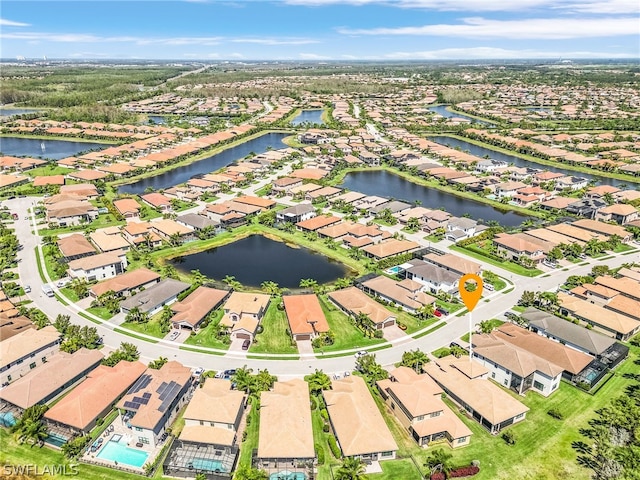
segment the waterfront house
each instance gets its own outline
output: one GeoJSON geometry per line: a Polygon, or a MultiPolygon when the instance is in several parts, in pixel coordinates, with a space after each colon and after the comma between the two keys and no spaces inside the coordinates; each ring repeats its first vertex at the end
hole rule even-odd
{"type": "Polygon", "coordinates": [[[139,218],[140,212],[140,206],[136,200],[132,198],[125,198],[121,199],[112,201],[114,207],[122,217],[128,221],[132,219],[136,219],[139,218]]]}
{"type": "Polygon", "coordinates": [[[640,218],[640,212],[638,212],[637,208],[629,204],[614,204],[600,209],[597,213],[596,219],[606,222],[609,221],[614,221],[620,225],[624,225],[640,218]]]}
{"type": "Polygon", "coordinates": [[[435,253],[431,253],[424,256],[423,259],[427,262],[445,269],[461,276],[467,273],[472,273],[480,275],[482,269],[481,265],[477,263],[458,256],[456,255],[447,253],[442,255],[435,253]]]}
{"type": "Polygon", "coordinates": [[[330,328],[328,324],[316,294],[307,294],[305,295],[284,295],[282,298],[292,337],[296,341],[307,340],[311,340],[322,333],[328,332],[330,328]]]}
{"type": "Polygon", "coordinates": [[[146,194],[140,196],[141,200],[148,205],[157,210],[161,212],[167,212],[171,211],[171,203],[170,199],[161,193],[154,192],[146,194]]]}
{"type": "Polygon", "coordinates": [[[407,262],[407,266],[404,270],[404,274],[407,278],[419,283],[423,286],[423,289],[431,293],[437,293],[440,291],[447,293],[457,291],[460,275],[435,264],[428,263],[419,259],[415,259],[407,262]]]}
{"type": "Polygon", "coordinates": [[[315,207],[309,203],[301,203],[286,208],[277,212],[276,219],[279,221],[283,221],[297,223],[308,220],[316,216],[315,207]]]}
{"type": "Polygon", "coordinates": [[[197,331],[199,326],[209,313],[218,308],[229,296],[230,292],[226,290],[222,290],[201,286],[199,287],[182,300],[173,304],[170,309],[174,314],[171,321],[174,328],[185,328],[197,331]]]}
{"type": "Polygon", "coordinates": [[[401,281],[397,281],[385,276],[380,275],[365,281],[360,285],[364,292],[392,303],[413,314],[425,306],[435,304],[435,298],[422,291],[423,285],[416,281],[407,278],[401,281]]]}
{"type": "Polygon", "coordinates": [[[468,445],[472,434],[471,430],[447,407],[442,399],[443,390],[428,374],[419,374],[407,367],[398,367],[390,372],[388,379],[378,380],[377,385],[378,391],[388,407],[392,410],[393,414],[419,445],[425,448],[431,443],[438,443],[445,439],[451,448],[455,448],[468,445]]]}
{"type": "Polygon", "coordinates": [[[253,340],[257,328],[265,314],[269,305],[271,297],[269,295],[240,292],[233,292],[228,298],[223,307],[224,314],[220,322],[221,325],[231,328],[231,338],[236,339],[253,340]]]}
{"type": "Polygon", "coordinates": [[[328,294],[328,298],[342,310],[347,314],[355,318],[360,314],[364,314],[369,318],[376,329],[380,330],[386,327],[395,325],[396,316],[356,287],[348,287],[348,288],[331,292],[328,294]]]}

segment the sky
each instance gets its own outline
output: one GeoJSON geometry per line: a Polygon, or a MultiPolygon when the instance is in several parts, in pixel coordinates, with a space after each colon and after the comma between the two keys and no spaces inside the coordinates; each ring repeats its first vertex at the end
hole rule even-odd
{"type": "Polygon", "coordinates": [[[559,59],[597,58],[601,59],[640,58],[640,5],[637,0],[254,0],[108,1],[3,0],[0,15],[0,54],[1,58],[136,59],[211,60],[247,61],[252,60],[388,60],[559,59]]]}

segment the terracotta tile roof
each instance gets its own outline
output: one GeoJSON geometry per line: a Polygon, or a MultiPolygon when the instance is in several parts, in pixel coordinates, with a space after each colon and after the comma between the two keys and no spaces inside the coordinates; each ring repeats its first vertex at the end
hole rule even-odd
{"type": "Polygon", "coordinates": [[[397,318],[392,313],[377,302],[355,287],[350,287],[345,289],[335,291],[328,294],[328,297],[342,308],[355,316],[360,313],[365,313],[377,326],[388,320],[397,318]]]}
{"type": "Polygon", "coordinates": [[[260,398],[260,421],[257,458],[289,458],[302,459],[315,457],[314,443],[308,385],[303,379],[293,379],[286,382],[276,382],[272,391],[262,392],[260,398]]]}
{"type": "Polygon", "coordinates": [[[351,456],[390,451],[396,451],[398,447],[385,422],[363,379],[358,376],[351,376],[344,379],[332,381],[333,390],[325,390],[323,394],[335,433],[344,456],[351,456]]]}
{"type": "Polygon", "coordinates": [[[108,411],[112,405],[140,376],[146,369],[145,365],[140,362],[121,361],[113,367],[101,365],[87,375],[87,379],[46,412],[45,418],[84,431],[102,414],[108,411]]]}
{"type": "Polygon", "coordinates": [[[3,341],[1,345],[2,349],[2,356],[0,362],[0,367],[5,367],[14,362],[37,351],[42,348],[55,342],[60,339],[60,333],[52,326],[50,325],[38,330],[30,329],[3,341]]]}
{"type": "Polygon", "coordinates": [[[171,310],[175,313],[171,320],[172,323],[185,323],[194,327],[203,320],[208,313],[219,306],[225,298],[229,295],[229,291],[200,286],[184,299],[171,305],[171,310]]]}
{"type": "Polygon", "coordinates": [[[184,413],[184,418],[186,419],[199,421],[224,423],[233,425],[236,421],[239,412],[243,407],[246,397],[244,392],[237,390],[231,390],[231,381],[215,378],[208,378],[201,388],[196,389],[193,396],[184,413]],[[211,407],[215,404],[215,408],[211,407]]]}
{"type": "Polygon", "coordinates": [[[95,254],[96,251],[93,245],[81,234],[77,233],[58,239],[57,244],[61,252],[64,257],[70,257],[80,255],[95,254]]]}
{"type": "Polygon", "coordinates": [[[315,332],[327,332],[330,328],[325,317],[317,297],[314,293],[307,295],[286,295],[282,297],[291,332],[293,335],[302,334],[312,334],[315,332]]]}
{"type": "Polygon", "coordinates": [[[114,291],[115,293],[119,293],[139,287],[153,281],[157,281],[161,278],[159,274],[146,268],[138,268],[140,269],[130,271],[117,276],[113,278],[102,281],[91,287],[91,292],[97,297],[108,291],[114,291]]]}

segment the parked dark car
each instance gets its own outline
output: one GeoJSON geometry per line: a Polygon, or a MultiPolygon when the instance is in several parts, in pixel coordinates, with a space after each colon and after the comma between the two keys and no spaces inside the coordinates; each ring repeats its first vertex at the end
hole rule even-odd
{"type": "Polygon", "coordinates": [[[242,350],[248,350],[251,343],[249,339],[245,339],[242,344],[242,350]]]}

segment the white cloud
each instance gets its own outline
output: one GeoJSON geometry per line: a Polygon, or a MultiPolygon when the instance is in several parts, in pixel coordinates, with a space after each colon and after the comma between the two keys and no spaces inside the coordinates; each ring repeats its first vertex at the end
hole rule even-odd
{"type": "Polygon", "coordinates": [[[300,59],[307,60],[327,60],[331,59],[331,57],[312,53],[299,53],[298,56],[300,59]]]}
{"type": "Polygon", "coordinates": [[[31,25],[26,23],[13,21],[6,19],[0,18],[0,26],[17,27],[27,27],[31,25]]]}
{"type": "Polygon", "coordinates": [[[286,39],[260,38],[237,38],[230,41],[236,43],[247,43],[251,44],[272,45],[297,45],[316,44],[321,42],[316,40],[306,39],[286,39]]]}
{"type": "Polygon", "coordinates": [[[486,47],[474,47],[472,48],[453,48],[425,51],[401,52],[396,52],[384,55],[383,58],[387,59],[406,60],[434,60],[495,59],[529,59],[578,58],[632,58],[636,55],[624,53],[598,52],[586,51],[550,51],[528,50],[512,50],[500,48],[486,47]]]}
{"type": "Polygon", "coordinates": [[[629,35],[638,35],[638,19],[634,17],[612,18],[542,18],[515,20],[496,20],[474,17],[462,19],[463,24],[440,24],[411,27],[387,27],[367,29],[358,29],[338,28],[339,33],[350,35],[382,35],[433,36],[483,38],[533,39],[557,39],[586,38],[629,35]]]}
{"type": "Polygon", "coordinates": [[[591,0],[581,1],[579,0],[575,3],[572,2],[568,5],[557,5],[555,8],[568,10],[581,13],[606,14],[637,14],[640,8],[638,4],[637,0],[608,0],[604,1],[600,0],[591,0]]]}
{"type": "MultiPolygon", "coordinates": [[[[605,3],[601,0],[284,0],[285,4],[318,7],[332,5],[343,5],[362,6],[374,4],[399,8],[450,11],[516,11],[529,10],[533,8],[553,7],[570,8],[573,3],[597,2],[605,3]]],[[[629,0],[611,0],[615,2],[624,2],[629,0]]]]}

